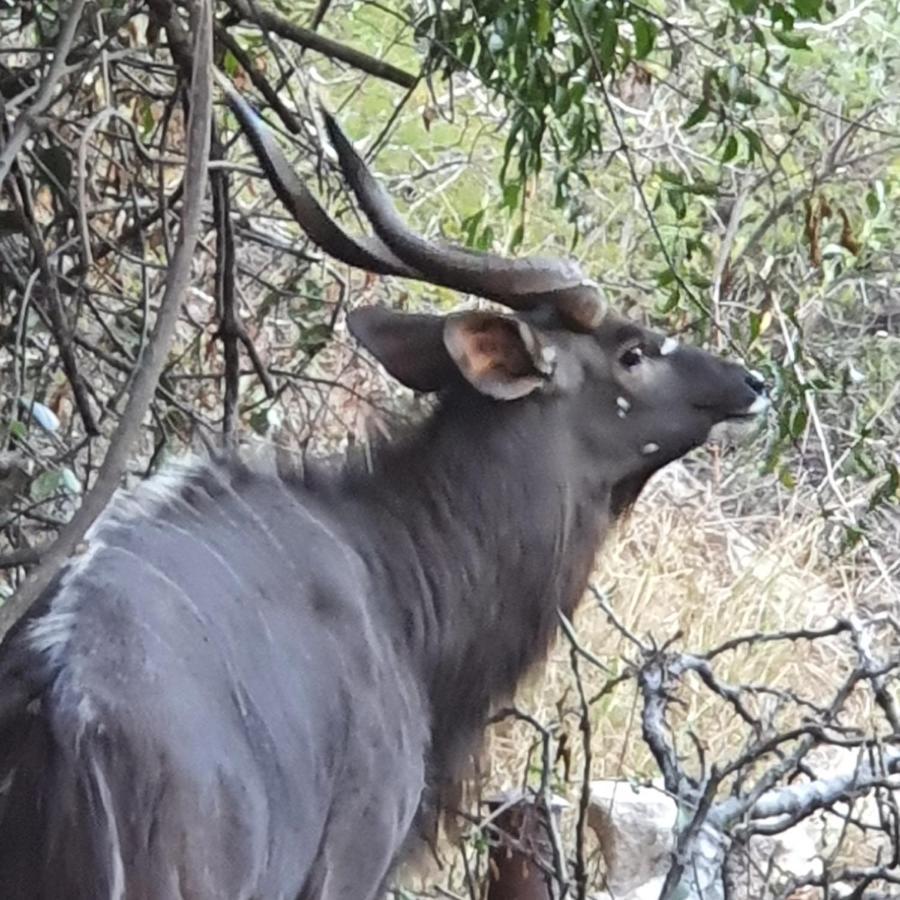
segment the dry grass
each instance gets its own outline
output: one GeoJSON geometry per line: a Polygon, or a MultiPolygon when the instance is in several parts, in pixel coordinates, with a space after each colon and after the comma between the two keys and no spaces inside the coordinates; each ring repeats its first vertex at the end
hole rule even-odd
{"type": "MultiPolygon", "coordinates": [[[[817,517],[794,522],[775,515],[741,519],[727,518],[713,489],[698,483],[684,466],[675,465],[656,478],[629,519],[609,542],[601,555],[594,582],[608,600],[622,624],[643,641],[662,644],[680,634],[675,646],[700,653],[736,635],[820,626],[830,616],[850,613],[855,603],[837,569],[819,554],[822,521],[817,517]]],[[[820,701],[847,673],[830,641],[813,645],[783,642],[756,651],[727,654],[716,667],[719,677],[730,682],[786,688],[820,701]]],[[[602,700],[595,711],[592,777],[651,777],[657,774],[635,723],[636,686],[628,682],[602,700]]],[[[560,640],[543,670],[521,691],[516,703],[546,722],[554,720],[562,707],[574,711],[576,695],[567,642],[560,640]]],[[[690,681],[679,695],[684,704],[679,719],[703,736],[711,759],[733,748],[744,734],[741,724],[708,691],[690,681]]],[[[635,649],[609,622],[600,607],[588,596],[575,622],[580,642],[616,674],[635,649]]],[[[518,733],[528,729],[521,724],[494,727],[490,740],[491,775],[499,781],[521,780],[526,751],[518,733]]],[[[601,687],[607,676],[597,670],[583,672],[589,695],[601,687]]]]}

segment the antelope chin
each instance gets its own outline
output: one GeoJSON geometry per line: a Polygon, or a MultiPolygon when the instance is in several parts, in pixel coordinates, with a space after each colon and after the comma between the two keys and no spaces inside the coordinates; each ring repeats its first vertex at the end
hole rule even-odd
{"type": "Polygon", "coordinates": [[[755,417],[760,415],[766,411],[770,405],[769,397],[765,394],[760,394],[741,416],[742,418],[747,417],[755,417]]]}
{"type": "Polygon", "coordinates": [[[743,441],[754,432],[759,421],[770,405],[769,397],[760,394],[743,412],[734,414],[715,424],[710,431],[710,439],[721,443],[731,443],[743,441]]]}

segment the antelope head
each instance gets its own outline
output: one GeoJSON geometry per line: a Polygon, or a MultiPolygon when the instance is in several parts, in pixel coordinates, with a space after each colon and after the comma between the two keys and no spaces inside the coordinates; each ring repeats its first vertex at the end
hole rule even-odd
{"type": "Polygon", "coordinates": [[[472,310],[442,315],[401,313],[377,306],[354,309],[347,318],[350,331],[400,382],[420,392],[476,393],[496,404],[540,404],[563,412],[564,418],[552,420],[572,434],[573,452],[602,470],[616,511],[632,502],[651,473],[706,441],[715,425],[752,420],[768,406],[763,378],[744,367],[647,329],[609,310],[600,290],[574,261],[540,257],[509,259],[496,254],[431,243],[409,230],[388,196],[331,115],[322,114],[344,176],[374,232],[370,236],[353,236],[332,220],[290,166],[270,131],[247,103],[226,83],[227,97],[278,196],[317,247],[339,260],[370,272],[413,279],[485,298],[509,308],[511,314],[472,310]]]}

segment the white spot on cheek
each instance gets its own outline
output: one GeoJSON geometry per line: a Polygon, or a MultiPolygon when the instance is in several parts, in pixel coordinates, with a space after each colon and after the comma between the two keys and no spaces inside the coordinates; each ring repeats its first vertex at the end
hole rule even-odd
{"type": "Polygon", "coordinates": [[[661,346],[659,352],[661,356],[665,356],[674,352],[680,346],[678,341],[671,337],[666,337],[661,346]]]}
{"type": "Polygon", "coordinates": [[[641,448],[641,453],[644,455],[651,455],[655,453],[660,449],[658,444],[653,442],[649,442],[641,448]]]}
{"type": "Polygon", "coordinates": [[[625,418],[626,415],[631,408],[631,404],[623,395],[616,398],[616,403],[618,408],[617,415],[621,418],[625,418]]]}
{"type": "Polygon", "coordinates": [[[548,346],[543,348],[541,352],[541,357],[544,363],[549,365],[554,363],[557,355],[555,347],[548,346]]]}
{"type": "Polygon", "coordinates": [[[764,395],[759,395],[747,409],[747,413],[755,415],[764,412],[769,406],[769,401],[768,397],[764,395]]]}

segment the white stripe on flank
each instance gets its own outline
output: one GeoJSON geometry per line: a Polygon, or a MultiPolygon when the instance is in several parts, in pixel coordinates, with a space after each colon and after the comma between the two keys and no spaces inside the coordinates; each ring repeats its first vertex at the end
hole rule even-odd
{"type": "Polygon", "coordinates": [[[95,781],[107,822],[112,867],[109,900],[125,900],[125,875],[118,829],[109,786],[96,760],[92,760],[92,767],[95,781]]]}

